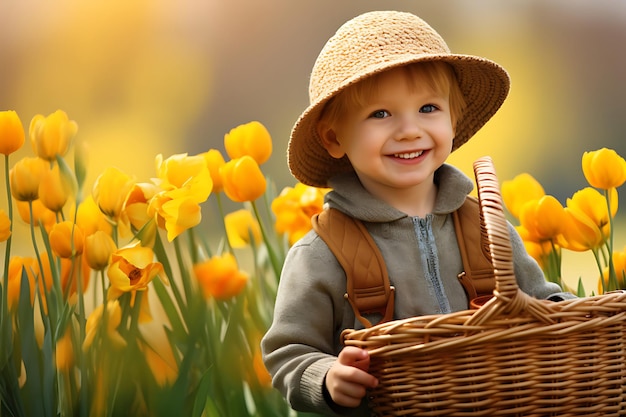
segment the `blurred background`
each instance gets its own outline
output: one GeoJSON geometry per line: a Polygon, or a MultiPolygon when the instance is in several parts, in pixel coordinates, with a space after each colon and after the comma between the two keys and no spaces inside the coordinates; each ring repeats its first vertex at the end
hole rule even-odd
{"type": "MultiPolygon", "coordinates": [[[[626,2],[611,0],[450,0],[443,2],[420,0],[297,1],[289,0],[136,0],[130,1],[24,0],[0,2],[0,109],[17,111],[26,129],[33,115],[63,110],[80,125],[77,140],[87,143],[90,149],[89,177],[91,181],[111,164],[144,181],[154,175],[154,157],[160,153],[167,157],[176,153],[196,154],[214,147],[223,151],[223,135],[235,126],[257,119],[269,129],[274,141],[274,154],[262,169],[275,181],[278,189],[295,184],[287,169],[285,151],[292,124],[308,104],[308,76],[320,48],[342,23],[362,12],[382,8],[410,11],[425,19],[444,37],[453,52],[486,56],[507,68],[512,78],[511,94],[500,111],[476,137],[452,156],[451,162],[471,176],[473,160],[484,155],[492,155],[501,182],[527,171],[542,183],[547,193],[555,195],[561,202],[586,185],[580,166],[582,152],[608,146],[626,157],[626,2]]],[[[29,143],[20,152],[31,154],[29,143]]]]}

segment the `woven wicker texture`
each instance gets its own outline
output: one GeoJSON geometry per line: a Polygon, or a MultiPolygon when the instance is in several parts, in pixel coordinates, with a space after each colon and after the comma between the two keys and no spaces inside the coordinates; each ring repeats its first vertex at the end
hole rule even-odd
{"type": "Polygon", "coordinates": [[[626,416],[626,368],[624,338],[626,327],[626,292],[617,292],[555,303],[532,298],[520,291],[515,280],[509,238],[497,181],[491,160],[487,156],[474,164],[481,206],[481,222],[489,242],[496,275],[494,297],[479,309],[392,321],[358,331],[346,330],[343,335],[345,344],[367,349],[371,357],[370,372],[379,378],[379,386],[371,392],[371,403],[376,415],[384,416],[626,416]]]}

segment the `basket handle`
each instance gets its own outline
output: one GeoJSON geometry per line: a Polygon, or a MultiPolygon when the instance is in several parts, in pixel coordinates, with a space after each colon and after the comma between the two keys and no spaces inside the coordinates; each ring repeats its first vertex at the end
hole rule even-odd
{"type": "Polygon", "coordinates": [[[507,222],[505,217],[499,185],[491,158],[486,156],[475,161],[473,166],[476,179],[480,209],[481,232],[489,245],[496,283],[493,298],[477,310],[467,321],[466,325],[479,325],[491,318],[505,314],[514,316],[524,312],[530,313],[534,317],[543,322],[548,323],[554,322],[550,317],[552,311],[547,304],[526,294],[519,289],[514,272],[513,256],[507,222]]]}

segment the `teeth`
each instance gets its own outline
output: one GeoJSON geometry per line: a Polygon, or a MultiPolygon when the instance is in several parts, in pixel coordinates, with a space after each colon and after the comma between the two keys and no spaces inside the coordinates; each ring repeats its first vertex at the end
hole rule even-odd
{"type": "Polygon", "coordinates": [[[415,152],[398,154],[394,154],[394,157],[405,159],[410,159],[418,157],[424,152],[422,151],[418,151],[420,152],[415,152]]]}

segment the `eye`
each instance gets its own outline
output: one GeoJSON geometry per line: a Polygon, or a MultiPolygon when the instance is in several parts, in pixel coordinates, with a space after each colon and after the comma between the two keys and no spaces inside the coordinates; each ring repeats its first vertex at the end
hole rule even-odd
{"type": "Polygon", "coordinates": [[[381,118],[379,119],[385,118],[390,116],[390,114],[388,111],[384,110],[377,110],[373,112],[372,112],[369,117],[372,118],[381,118]]]}
{"type": "Polygon", "coordinates": [[[428,104],[426,105],[425,105],[420,108],[420,113],[431,113],[439,109],[438,108],[438,107],[432,104],[428,104]]]}

